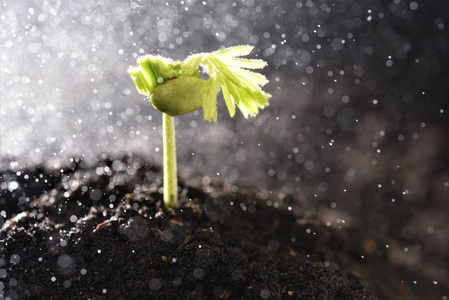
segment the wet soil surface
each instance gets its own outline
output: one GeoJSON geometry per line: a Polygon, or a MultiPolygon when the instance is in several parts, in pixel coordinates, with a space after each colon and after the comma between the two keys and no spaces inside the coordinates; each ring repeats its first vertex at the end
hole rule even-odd
{"type": "Polygon", "coordinates": [[[88,165],[78,159],[72,159],[63,169],[39,166],[18,170],[11,163],[1,171],[0,218],[0,299],[377,299],[419,299],[425,296],[434,299],[442,299],[447,291],[421,275],[396,266],[389,261],[382,243],[348,226],[335,227],[324,225],[318,212],[299,200],[269,191],[256,191],[242,183],[232,183],[225,181],[212,181],[208,176],[200,176],[187,170],[180,170],[180,207],[174,210],[164,208],[162,202],[162,173],[160,168],[140,158],[131,156],[120,159],[101,158],[95,165],[88,165]],[[413,284],[412,279],[420,283],[418,288],[413,284]]]}

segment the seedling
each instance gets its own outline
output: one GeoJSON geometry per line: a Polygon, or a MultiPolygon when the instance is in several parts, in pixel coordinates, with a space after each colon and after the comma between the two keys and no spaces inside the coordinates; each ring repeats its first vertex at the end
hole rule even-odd
{"type": "Polygon", "coordinates": [[[176,61],[160,56],[146,55],[138,58],[138,66],[131,66],[128,70],[139,92],[144,95],[149,96],[153,106],[163,114],[164,180],[164,203],[166,207],[175,208],[178,204],[176,153],[174,117],[188,113],[203,107],[205,120],[217,122],[217,115],[216,98],[221,89],[228,110],[231,117],[235,116],[235,105],[239,109],[245,118],[258,114],[259,110],[267,106],[271,95],[262,91],[261,87],[268,83],[266,77],[248,69],[260,69],[266,66],[266,62],[259,59],[245,59],[239,57],[248,55],[252,50],[253,46],[237,46],[208,53],[192,54],[183,61],[176,61]],[[209,76],[208,80],[200,79],[200,67],[209,76]]]}

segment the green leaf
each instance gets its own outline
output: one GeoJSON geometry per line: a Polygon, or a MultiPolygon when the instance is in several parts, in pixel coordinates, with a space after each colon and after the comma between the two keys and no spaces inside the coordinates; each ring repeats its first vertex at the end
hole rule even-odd
{"type": "Polygon", "coordinates": [[[258,113],[258,106],[256,102],[252,100],[254,100],[254,98],[249,91],[244,89],[240,93],[240,98],[239,109],[246,112],[246,118],[247,118],[249,114],[250,116],[254,115],[258,113]]]}
{"type": "Polygon", "coordinates": [[[131,76],[132,77],[137,88],[140,93],[149,96],[152,92],[154,90],[154,86],[152,84],[151,80],[148,80],[145,76],[141,69],[137,67],[129,67],[128,72],[131,76]]]}
{"type": "Polygon", "coordinates": [[[264,68],[267,64],[266,62],[260,59],[252,59],[232,58],[224,58],[223,57],[222,62],[231,67],[241,68],[254,69],[260,69],[264,68]]]}
{"type": "Polygon", "coordinates": [[[272,95],[263,92],[257,85],[253,84],[250,86],[244,86],[241,88],[236,87],[233,83],[226,79],[225,80],[225,84],[222,88],[224,92],[224,88],[225,86],[234,100],[237,106],[246,119],[248,116],[252,116],[258,113],[259,109],[265,108],[268,104],[268,100],[272,95]]]}
{"type": "Polygon", "coordinates": [[[227,48],[211,53],[212,55],[217,56],[223,56],[232,57],[245,56],[249,54],[250,54],[254,47],[255,46],[244,45],[242,46],[236,46],[227,48]]]}
{"type": "MultiPolygon", "coordinates": [[[[263,75],[246,69],[259,69],[265,67],[266,63],[262,60],[237,58],[235,57],[249,54],[253,48],[252,46],[239,46],[221,50],[208,54],[202,54],[203,58],[200,63],[204,70],[209,74],[210,78],[220,79],[221,89],[229,112],[231,116],[235,115],[235,107],[236,105],[246,118],[250,115],[254,115],[258,113],[259,109],[267,107],[269,98],[272,96],[263,92],[261,87],[268,83],[268,79],[263,75]]],[[[206,112],[210,108],[205,108],[205,119],[211,119],[210,114],[206,112]]]]}
{"type": "Polygon", "coordinates": [[[227,85],[226,83],[222,85],[222,93],[226,103],[227,108],[231,117],[233,117],[235,114],[235,104],[234,100],[229,91],[227,87],[227,85]]]}
{"type": "Polygon", "coordinates": [[[240,101],[240,95],[237,87],[230,81],[226,79],[225,80],[225,84],[228,90],[232,96],[236,104],[238,105],[240,101]]]}
{"type": "Polygon", "coordinates": [[[203,59],[204,58],[200,55],[192,55],[188,57],[187,57],[185,61],[184,62],[184,70],[188,72],[193,72],[198,71],[199,65],[203,59]]]}
{"type": "Polygon", "coordinates": [[[142,71],[142,73],[148,82],[148,85],[152,87],[152,88],[149,93],[152,93],[154,89],[158,84],[157,80],[159,76],[153,68],[152,64],[151,59],[150,57],[142,57],[139,61],[140,66],[142,71]]]}
{"type": "Polygon", "coordinates": [[[243,78],[246,83],[251,83],[256,84],[262,86],[266,85],[269,82],[264,75],[254,72],[247,70],[242,69],[233,67],[228,68],[239,78],[243,78]]]}
{"type": "Polygon", "coordinates": [[[228,69],[227,66],[218,59],[213,57],[210,57],[209,60],[213,63],[217,70],[218,71],[221,73],[236,85],[236,86],[241,87],[241,85],[240,81],[233,73],[233,72],[228,69]]]}
{"type": "Polygon", "coordinates": [[[220,90],[221,85],[219,80],[215,77],[211,77],[206,84],[206,86],[202,95],[202,101],[204,113],[204,119],[210,121],[217,122],[217,112],[216,101],[217,95],[220,90]]]}

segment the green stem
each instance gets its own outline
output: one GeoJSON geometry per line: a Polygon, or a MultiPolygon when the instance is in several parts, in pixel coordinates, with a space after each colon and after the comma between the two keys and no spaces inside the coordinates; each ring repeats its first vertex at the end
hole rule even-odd
{"type": "Polygon", "coordinates": [[[168,115],[163,112],[163,136],[164,158],[164,180],[163,184],[164,198],[164,203],[167,208],[176,208],[178,205],[178,199],[177,194],[178,192],[177,175],[176,148],[175,135],[174,117],[168,115]]]}

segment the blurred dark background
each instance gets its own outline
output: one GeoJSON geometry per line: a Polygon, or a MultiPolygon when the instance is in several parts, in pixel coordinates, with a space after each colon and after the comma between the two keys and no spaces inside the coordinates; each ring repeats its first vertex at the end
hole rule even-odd
{"type": "Polygon", "coordinates": [[[211,178],[219,177],[236,182],[248,182],[257,188],[311,203],[321,212],[329,226],[354,226],[389,242],[379,248],[393,247],[389,254],[394,262],[429,273],[438,284],[447,284],[449,260],[449,144],[448,140],[449,56],[449,1],[308,0],[304,1],[86,1],[7,1],[2,3],[1,24],[1,167],[17,169],[40,162],[57,169],[74,156],[94,162],[99,155],[119,156],[131,152],[162,164],[161,115],[138,93],[126,71],[142,54],[159,54],[182,60],[191,53],[213,51],[219,48],[242,44],[255,45],[253,56],[267,60],[269,66],[262,71],[271,81],[265,89],[272,94],[271,105],[254,118],[245,119],[240,115],[230,119],[223,101],[219,101],[219,119],[216,124],[203,121],[201,111],[179,117],[177,123],[178,163],[211,178]]]}

